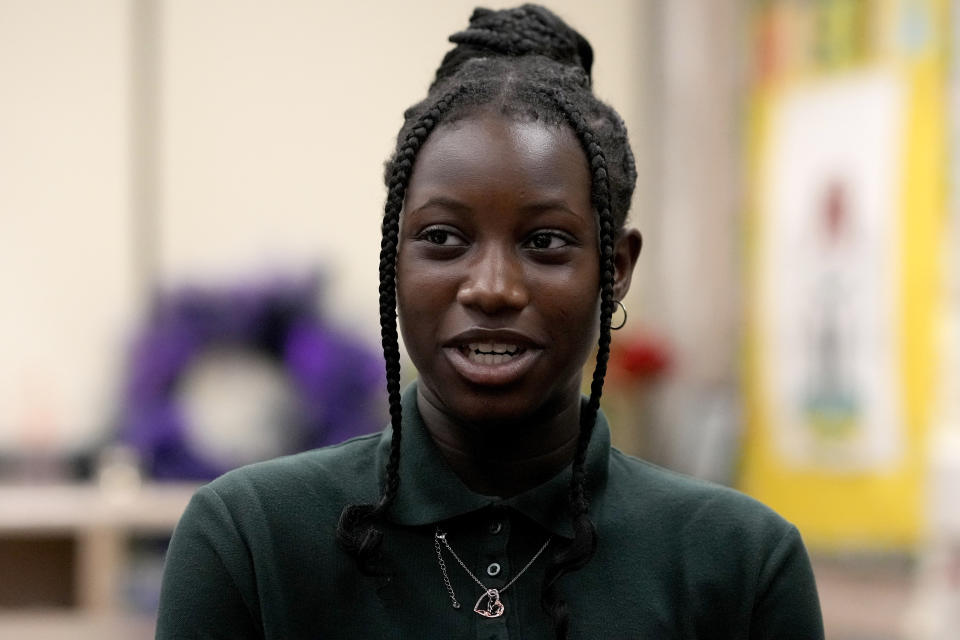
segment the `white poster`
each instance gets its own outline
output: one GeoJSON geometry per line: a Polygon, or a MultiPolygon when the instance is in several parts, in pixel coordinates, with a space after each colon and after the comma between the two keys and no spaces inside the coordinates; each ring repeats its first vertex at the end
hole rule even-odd
{"type": "Polygon", "coordinates": [[[900,167],[905,89],[896,74],[887,72],[866,72],[793,90],[779,104],[772,118],[768,172],[760,223],[761,377],[769,395],[774,443],[783,459],[799,468],[851,471],[878,470],[898,461],[902,442],[900,359],[897,353],[901,286],[899,258],[900,167]]]}

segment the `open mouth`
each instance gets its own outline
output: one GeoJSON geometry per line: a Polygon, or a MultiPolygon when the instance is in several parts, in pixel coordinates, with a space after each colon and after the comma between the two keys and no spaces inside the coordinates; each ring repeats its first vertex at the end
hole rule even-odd
{"type": "Polygon", "coordinates": [[[504,331],[495,336],[465,335],[451,340],[443,347],[453,371],[472,384],[487,387],[499,387],[516,383],[529,373],[539,360],[544,350],[538,343],[523,336],[512,337],[509,332],[504,331]]]}
{"type": "Polygon", "coordinates": [[[525,352],[526,348],[515,344],[503,343],[494,343],[478,342],[476,343],[470,343],[459,347],[460,352],[470,361],[477,364],[488,365],[494,365],[505,364],[510,362],[525,352]]]}

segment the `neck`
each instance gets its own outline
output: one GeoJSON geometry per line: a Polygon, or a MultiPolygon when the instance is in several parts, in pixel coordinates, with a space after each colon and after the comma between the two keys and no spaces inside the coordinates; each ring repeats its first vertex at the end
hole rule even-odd
{"type": "Polygon", "coordinates": [[[580,406],[579,397],[569,405],[537,417],[532,417],[519,424],[464,425],[456,422],[439,407],[428,399],[418,390],[418,408],[429,433],[447,462],[469,489],[482,495],[510,497],[544,483],[570,463],[575,453],[579,434],[580,406]]]}

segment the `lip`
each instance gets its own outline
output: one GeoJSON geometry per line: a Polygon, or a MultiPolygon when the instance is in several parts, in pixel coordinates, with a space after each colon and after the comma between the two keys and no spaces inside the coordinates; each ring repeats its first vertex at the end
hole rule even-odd
{"type": "Polygon", "coordinates": [[[456,373],[473,384],[484,386],[504,386],[515,382],[524,376],[539,358],[543,351],[542,343],[522,332],[510,329],[494,329],[474,327],[442,342],[443,351],[448,361],[456,373]],[[491,363],[478,361],[469,357],[466,350],[469,345],[479,344],[509,345],[513,347],[519,347],[521,352],[511,357],[508,361],[491,363]]]}

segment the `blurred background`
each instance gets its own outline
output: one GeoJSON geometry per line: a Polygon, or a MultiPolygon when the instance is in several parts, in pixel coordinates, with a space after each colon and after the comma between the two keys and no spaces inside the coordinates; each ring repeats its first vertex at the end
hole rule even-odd
{"type": "MultiPolygon", "coordinates": [[[[383,376],[378,348],[377,260],[383,171],[405,108],[422,97],[454,31],[464,28],[474,1],[0,0],[0,558],[0,636],[30,638],[151,637],[166,540],[195,486],[235,466],[377,430],[384,423],[383,376]]],[[[734,486],[766,502],[798,525],[813,554],[829,638],[852,640],[944,640],[960,637],[960,236],[960,128],[960,3],[955,0],[557,0],[547,3],[595,45],[595,90],[626,119],[641,173],[631,220],[646,238],[627,306],[630,321],[615,337],[604,406],[614,425],[616,446],[671,468],[734,486]]]]}

